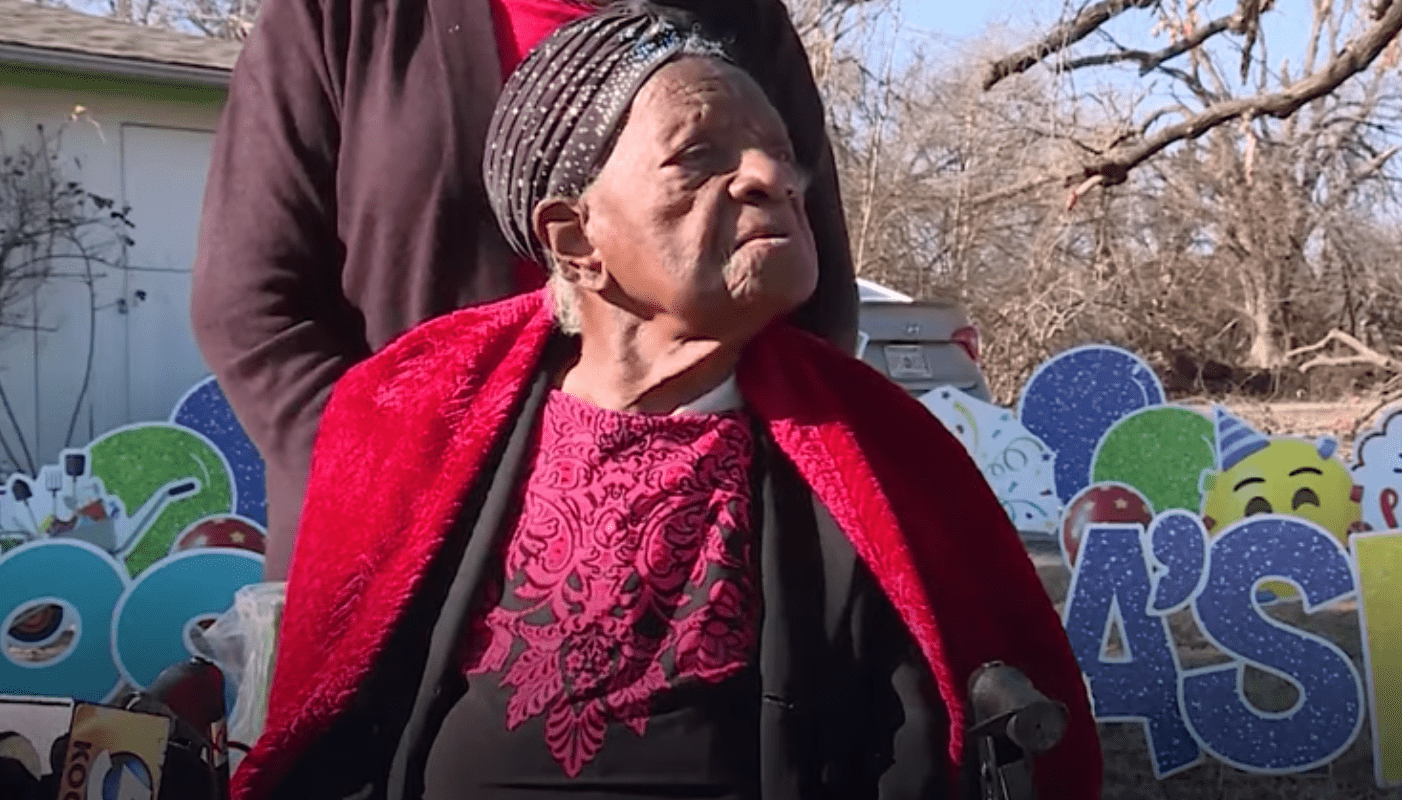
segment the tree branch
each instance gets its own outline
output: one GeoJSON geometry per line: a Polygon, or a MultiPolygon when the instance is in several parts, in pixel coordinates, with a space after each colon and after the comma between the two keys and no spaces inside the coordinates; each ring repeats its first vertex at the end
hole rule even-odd
{"type": "Polygon", "coordinates": [[[1122,182],[1130,170],[1174,143],[1196,138],[1224,123],[1248,115],[1254,117],[1269,116],[1284,119],[1306,104],[1333,91],[1349,78],[1367,68],[1402,29],[1402,2],[1389,1],[1386,10],[1374,24],[1321,69],[1278,92],[1217,103],[1192,116],[1159,130],[1136,144],[1085,167],[1080,174],[1068,177],[1067,184],[1080,183],[1097,175],[1104,176],[1103,186],[1112,186],[1122,182]]]}
{"type": "Polygon", "coordinates": [[[1111,19],[1130,9],[1150,7],[1159,0],[1103,0],[1084,8],[1072,20],[1059,24],[1040,41],[989,64],[981,87],[986,91],[1007,77],[1024,72],[1051,55],[1067,48],[1094,32],[1111,19]]]}
{"type": "Polygon", "coordinates": [[[1021,182],[1006,188],[995,190],[972,198],[967,205],[972,208],[988,205],[1056,184],[1059,179],[1048,177],[1042,177],[1021,182]]]}
{"type": "Polygon", "coordinates": [[[1052,68],[1056,72],[1066,72],[1078,69],[1127,62],[1138,63],[1140,76],[1160,68],[1168,61],[1201,45],[1208,39],[1232,28],[1234,16],[1220,18],[1200,27],[1187,37],[1157,51],[1152,52],[1123,48],[1118,51],[1072,59],[1052,68]]]}
{"type": "Polygon", "coordinates": [[[1323,338],[1317,342],[1288,351],[1283,358],[1287,361],[1301,355],[1318,351],[1335,342],[1341,343],[1354,351],[1353,355],[1339,357],[1317,356],[1299,366],[1299,372],[1306,372],[1315,367],[1322,366],[1347,366],[1361,364],[1369,364],[1395,372],[1402,372],[1402,363],[1370,347],[1351,335],[1338,329],[1333,329],[1323,338]]]}

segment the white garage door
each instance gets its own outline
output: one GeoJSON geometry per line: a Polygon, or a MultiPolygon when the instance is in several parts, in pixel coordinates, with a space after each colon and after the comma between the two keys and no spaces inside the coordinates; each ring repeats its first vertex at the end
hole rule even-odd
{"type": "Polygon", "coordinates": [[[194,343],[189,317],[190,276],[195,254],[200,213],[213,136],[213,132],[133,125],[122,126],[122,167],[124,199],[131,208],[135,245],[129,250],[126,274],[127,408],[124,416],[129,420],[165,419],[183,393],[209,373],[194,343]]]}

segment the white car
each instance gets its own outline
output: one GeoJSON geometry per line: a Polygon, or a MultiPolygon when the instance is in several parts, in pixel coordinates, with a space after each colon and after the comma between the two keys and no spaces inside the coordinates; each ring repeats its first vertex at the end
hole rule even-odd
{"type": "Polygon", "coordinates": [[[980,399],[991,402],[991,394],[979,365],[979,334],[962,305],[956,301],[944,299],[921,301],[859,277],[859,332],[858,357],[918,397],[937,387],[952,386],[980,399]]]}

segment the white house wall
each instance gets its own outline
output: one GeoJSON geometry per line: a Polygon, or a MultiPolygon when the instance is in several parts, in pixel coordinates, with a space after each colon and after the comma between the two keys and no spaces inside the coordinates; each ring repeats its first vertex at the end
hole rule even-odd
{"type": "MultiPolygon", "coordinates": [[[[29,316],[35,330],[6,332],[0,339],[0,383],[35,464],[52,463],[62,447],[83,444],[98,433],[129,422],[166,418],[179,396],[207,372],[193,344],[188,317],[189,277],[211,141],[220,108],[212,103],[176,102],[104,92],[5,85],[0,81],[0,132],[7,152],[33,140],[38,123],[50,131],[62,130],[62,152],[66,164],[87,190],[131,206],[134,245],[125,252],[126,268],[107,270],[96,282],[95,316],[87,287],[77,277],[80,261],[59,262],[59,275],[35,296],[29,316]],[[75,402],[83,388],[91,332],[95,343],[89,385],[72,430],[75,402]],[[78,105],[86,111],[73,117],[78,105]]],[[[0,407],[0,431],[15,447],[14,427],[0,407]]]]}

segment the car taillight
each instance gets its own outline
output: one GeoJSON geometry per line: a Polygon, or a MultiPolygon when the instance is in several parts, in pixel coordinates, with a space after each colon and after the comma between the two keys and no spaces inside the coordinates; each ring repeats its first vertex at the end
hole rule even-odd
{"type": "Polygon", "coordinates": [[[980,347],[979,334],[977,328],[971,325],[956,330],[952,335],[952,340],[964,348],[974,362],[978,362],[980,358],[980,347]]]}

